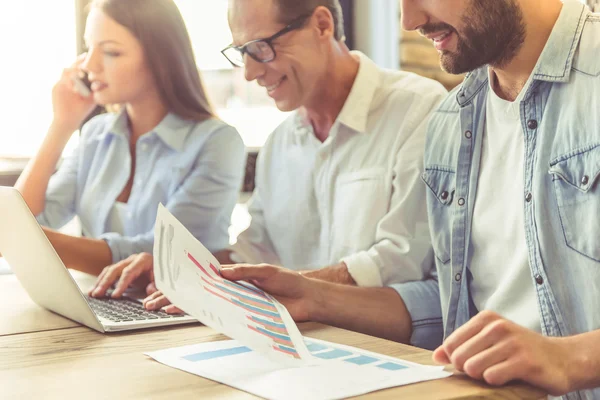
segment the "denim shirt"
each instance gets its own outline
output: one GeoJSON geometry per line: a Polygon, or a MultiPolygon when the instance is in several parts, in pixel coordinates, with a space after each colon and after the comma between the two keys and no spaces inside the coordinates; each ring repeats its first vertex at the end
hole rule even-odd
{"type": "Polygon", "coordinates": [[[64,160],[57,172],[52,176],[47,190],[45,210],[37,217],[40,224],[56,229],[60,228],[75,216],[79,216],[84,236],[105,239],[111,250],[114,263],[136,253],[153,251],[153,230],[159,202],[163,204],[212,252],[225,248],[229,243],[228,230],[233,209],[237,200],[244,172],[245,154],[244,145],[237,131],[216,118],[200,122],[185,120],[170,113],[150,132],[143,135],[137,140],[134,161],[131,156],[127,114],[123,112],[119,114],[105,114],[95,117],[83,127],[79,146],[72,156],[64,160]],[[108,231],[110,211],[130,178],[132,163],[135,162],[135,175],[123,223],[124,234],[108,231]]]}
{"type": "MultiPolygon", "coordinates": [[[[569,336],[600,329],[600,17],[575,0],[567,0],[542,54],[533,72],[533,81],[519,107],[524,136],[524,176],[514,179],[524,179],[525,190],[521,202],[525,212],[525,228],[531,279],[537,294],[538,308],[544,336],[569,336]]],[[[487,66],[470,73],[462,85],[451,93],[434,114],[429,125],[423,179],[427,187],[427,205],[437,273],[428,281],[394,286],[405,301],[413,320],[413,343],[433,348],[477,313],[469,292],[470,232],[478,182],[487,97],[489,88],[487,66]]],[[[600,398],[600,390],[569,394],[568,398],[600,398]]]]}

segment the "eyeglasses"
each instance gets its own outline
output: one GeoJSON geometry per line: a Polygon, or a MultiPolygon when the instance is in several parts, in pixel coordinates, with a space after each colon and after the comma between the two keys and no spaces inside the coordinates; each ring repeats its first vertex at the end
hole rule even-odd
{"type": "Polygon", "coordinates": [[[276,57],[276,53],[272,42],[278,38],[290,32],[301,28],[306,20],[313,15],[312,13],[297,18],[284,28],[268,38],[253,40],[241,46],[237,46],[231,45],[221,51],[221,52],[234,67],[244,67],[244,55],[247,54],[259,63],[267,63],[273,61],[276,57]]]}

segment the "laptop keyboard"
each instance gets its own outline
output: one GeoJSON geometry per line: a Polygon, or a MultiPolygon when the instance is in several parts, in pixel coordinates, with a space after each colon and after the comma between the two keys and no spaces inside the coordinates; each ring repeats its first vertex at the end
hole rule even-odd
{"type": "Polygon", "coordinates": [[[147,311],[140,302],[130,299],[124,298],[120,299],[87,297],[87,301],[95,313],[99,316],[114,322],[124,322],[149,320],[166,319],[184,317],[186,314],[168,314],[163,311],[147,311]]]}

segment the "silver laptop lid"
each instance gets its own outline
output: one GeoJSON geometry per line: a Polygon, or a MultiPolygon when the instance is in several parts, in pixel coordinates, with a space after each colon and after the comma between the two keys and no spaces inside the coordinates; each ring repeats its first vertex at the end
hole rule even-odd
{"type": "Polygon", "coordinates": [[[33,301],[41,306],[98,331],[104,332],[103,326],[89,306],[84,296],[52,246],[19,192],[14,187],[0,187],[0,253],[6,260],[16,276],[33,301]]]}

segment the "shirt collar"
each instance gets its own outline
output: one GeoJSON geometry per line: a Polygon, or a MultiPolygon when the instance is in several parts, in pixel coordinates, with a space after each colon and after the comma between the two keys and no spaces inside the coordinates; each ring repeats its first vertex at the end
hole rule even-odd
{"type": "Polygon", "coordinates": [[[128,117],[125,109],[121,109],[116,115],[111,125],[106,133],[107,135],[112,134],[110,135],[122,136],[129,139],[128,117]]]}
{"type": "Polygon", "coordinates": [[[193,126],[198,122],[194,121],[186,120],[172,113],[168,113],[165,117],[153,131],[164,143],[173,149],[180,152],[184,150],[184,146],[187,138],[191,132],[193,126]]]}
{"type": "Polygon", "coordinates": [[[381,74],[379,68],[375,63],[362,53],[354,51],[350,53],[359,58],[359,69],[350,93],[337,119],[341,123],[354,130],[361,133],[366,133],[368,118],[375,95],[376,91],[381,83],[381,74]]]}
{"type": "MultiPolygon", "coordinates": [[[[163,119],[152,131],[143,135],[143,137],[155,135],[166,145],[179,152],[183,151],[185,142],[192,129],[191,129],[195,122],[183,119],[172,113],[168,113],[163,119]]],[[[121,136],[128,139],[130,134],[129,130],[127,114],[125,110],[121,110],[117,115],[106,134],[121,136]]]]}
{"type": "MultiPolygon", "coordinates": [[[[589,12],[585,5],[576,0],[565,0],[562,9],[548,40],[532,74],[534,80],[554,82],[569,82],[572,64],[575,56],[575,50],[579,44],[585,21],[589,12]]],[[[457,94],[457,102],[462,106],[470,102],[488,82],[488,67],[484,66],[468,74],[457,94]]]]}
{"type": "Polygon", "coordinates": [[[576,53],[575,49],[578,47],[588,13],[589,12],[586,6],[580,2],[575,0],[566,0],[564,4],[558,19],[552,31],[548,41],[540,57],[540,59],[533,73],[536,80],[556,82],[568,82],[571,74],[573,61],[576,53]]]}
{"type": "MultiPolygon", "coordinates": [[[[369,113],[374,102],[376,90],[380,87],[382,78],[379,67],[363,53],[356,51],[352,51],[351,54],[359,59],[359,67],[358,72],[349,94],[336,121],[359,133],[367,133],[366,131],[369,113]]],[[[295,131],[299,134],[304,134],[312,132],[312,128],[304,113],[300,111],[296,113],[295,122],[295,131]]]]}

